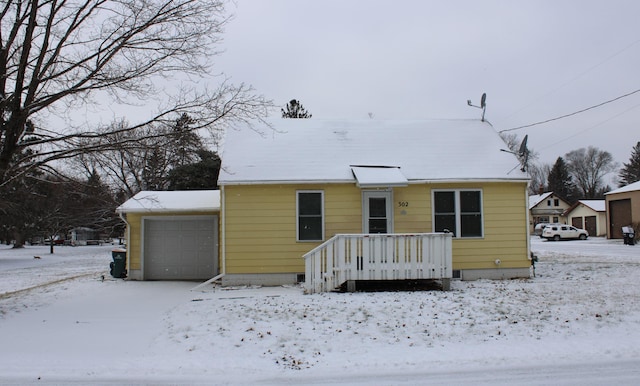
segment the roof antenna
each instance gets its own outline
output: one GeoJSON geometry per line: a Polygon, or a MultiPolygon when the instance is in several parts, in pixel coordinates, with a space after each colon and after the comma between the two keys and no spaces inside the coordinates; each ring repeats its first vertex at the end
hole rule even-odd
{"type": "Polygon", "coordinates": [[[483,93],[481,97],[481,101],[480,106],[473,105],[471,101],[472,100],[467,100],[467,104],[470,106],[482,109],[482,114],[481,121],[485,121],[484,116],[485,118],[486,104],[486,93],[483,93]]]}
{"type": "Polygon", "coordinates": [[[513,154],[517,156],[521,164],[521,171],[525,173],[528,169],[528,161],[530,152],[527,146],[528,135],[525,136],[520,145],[517,152],[509,151],[511,150],[500,149],[501,151],[506,152],[513,154]]]}

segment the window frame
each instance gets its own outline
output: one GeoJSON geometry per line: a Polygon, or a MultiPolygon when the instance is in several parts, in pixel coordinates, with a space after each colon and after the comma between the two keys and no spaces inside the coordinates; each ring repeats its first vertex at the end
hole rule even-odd
{"type": "Polygon", "coordinates": [[[432,216],[432,228],[435,233],[436,231],[436,206],[435,197],[438,192],[454,192],[455,230],[451,230],[454,234],[454,238],[463,239],[481,239],[485,237],[484,230],[484,224],[485,220],[484,211],[484,197],[483,190],[479,188],[459,188],[455,189],[432,189],[431,192],[432,216]],[[462,227],[461,196],[460,192],[475,192],[479,193],[479,201],[480,209],[479,213],[480,217],[480,235],[476,236],[462,236],[462,227]]]}
{"type": "MultiPolygon", "coordinates": [[[[297,190],[296,193],[296,242],[320,242],[324,241],[325,237],[325,215],[324,194],[324,190],[297,190]],[[321,231],[321,239],[300,239],[300,221],[301,217],[300,210],[300,194],[308,194],[310,193],[320,194],[320,215],[321,231]]],[[[307,217],[311,217],[313,216],[308,215],[304,215],[307,217]]],[[[318,217],[316,214],[314,217],[318,217]]]]}

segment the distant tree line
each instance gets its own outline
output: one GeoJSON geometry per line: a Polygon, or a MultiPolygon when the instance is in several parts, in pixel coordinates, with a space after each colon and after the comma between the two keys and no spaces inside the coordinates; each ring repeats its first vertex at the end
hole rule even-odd
{"type": "MultiPolygon", "coordinates": [[[[531,178],[530,189],[530,194],[538,194],[542,192],[552,191],[561,198],[572,204],[581,199],[604,199],[604,194],[613,189],[604,180],[605,176],[618,170],[619,164],[615,162],[611,153],[591,146],[570,151],[563,156],[558,157],[553,165],[530,162],[528,169],[531,178]]],[[[618,171],[619,186],[624,186],[640,180],[640,141],[634,146],[629,161],[618,171]]],[[[502,138],[510,149],[515,152],[520,143],[516,134],[503,134],[502,138]]],[[[535,161],[538,154],[532,151],[528,161],[535,161]]]]}
{"type": "MultiPolygon", "coordinates": [[[[0,241],[19,247],[32,240],[52,239],[57,236],[65,236],[69,230],[78,227],[91,228],[107,237],[118,237],[124,233],[124,224],[115,212],[116,208],[130,197],[143,190],[188,190],[217,189],[217,181],[221,162],[216,152],[207,150],[204,139],[191,126],[196,124],[188,115],[183,114],[171,125],[155,125],[135,133],[126,131],[105,136],[105,141],[121,144],[109,150],[78,155],[54,168],[50,165],[31,169],[8,182],[0,190],[0,241]]],[[[119,126],[126,127],[126,122],[118,122],[119,126]]]]}

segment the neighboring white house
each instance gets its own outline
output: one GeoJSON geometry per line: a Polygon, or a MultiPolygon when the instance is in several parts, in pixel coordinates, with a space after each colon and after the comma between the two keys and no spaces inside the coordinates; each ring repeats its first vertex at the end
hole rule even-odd
{"type": "Polygon", "coordinates": [[[571,205],[561,198],[557,196],[552,192],[547,192],[536,195],[529,196],[529,209],[530,213],[529,228],[530,233],[534,232],[535,225],[541,223],[566,223],[566,218],[563,214],[571,205]]]}
{"type": "Polygon", "coordinates": [[[585,229],[588,231],[590,236],[606,236],[606,209],[605,200],[580,200],[564,212],[563,216],[567,218],[569,224],[575,227],[585,229]]]}

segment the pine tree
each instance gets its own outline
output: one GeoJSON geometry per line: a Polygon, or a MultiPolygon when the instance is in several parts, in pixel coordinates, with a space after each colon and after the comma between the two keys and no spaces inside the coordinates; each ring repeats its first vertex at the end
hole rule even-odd
{"type": "Polygon", "coordinates": [[[620,171],[619,176],[621,180],[619,185],[620,187],[628,185],[635,182],[640,181],[640,142],[637,142],[632,151],[632,153],[628,163],[624,163],[623,167],[620,171]]]}
{"type": "Polygon", "coordinates": [[[197,132],[193,130],[192,126],[197,122],[185,113],[179,117],[173,127],[169,130],[170,134],[169,136],[172,142],[169,145],[173,154],[170,155],[172,166],[178,167],[194,163],[198,160],[197,152],[203,148],[202,139],[197,132]]]}
{"type": "Polygon", "coordinates": [[[169,185],[167,190],[189,190],[218,189],[217,182],[221,164],[221,161],[217,153],[203,149],[197,152],[201,161],[195,163],[181,166],[175,168],[169,172],[168,177],[169,185]]]}
{"type": "Polygon", "coordinates": [[[286,110],[283,108],[281,108],[282,118],[311,118],[312,114],[308,112],[300,102],[296,99],[292,99],[286,106],[286,110]]]}
{"type": "Polygon", "coordinates": [[[558,157],[548,176],[548,190],[569,203],[573,203],[576,199],[575,190],[575,185],[564,160],[562,157],[558,157]]]}

